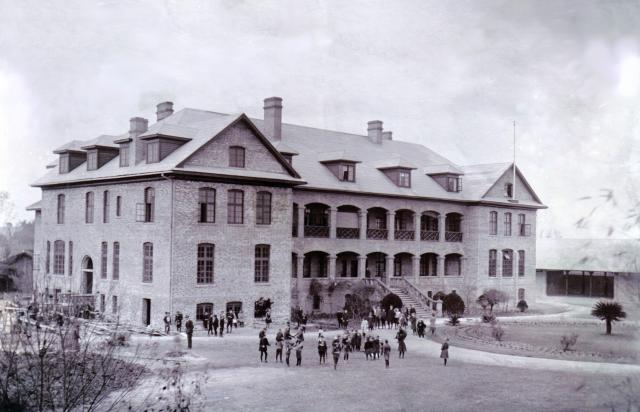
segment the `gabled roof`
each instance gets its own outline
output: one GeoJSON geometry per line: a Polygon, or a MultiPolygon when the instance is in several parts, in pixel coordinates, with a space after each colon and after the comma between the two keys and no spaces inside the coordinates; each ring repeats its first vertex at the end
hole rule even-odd
{"type": "Polygon", "coordinates": [[[350,154],[343,150],[339,151],[326,152],[318,153],[318,161],[322,163],[341,162],[339,161],[354,163],[360,163],[356,155],[350,154]]]}
{"type": "MultiPolygon", "coordinates": [[[[513,171],[513,163],[495,163],[493,164],[486,164],[463,166],[464,176],[466,185],[472,184],[474,186],[471,189],[474,197],[478,197],[485,200],[487,195],[491,190],[504,175],[513,171]]],[[[531,194],[533,198],[538,204],[543,205],[537,194],[533,190],[518,167],[516,165],[516,171],[517,177],[521,179],[527,189],[531,194]]],[[[519,200],[518,203],[527,203],[519,200]]]]}
{"type": "Polygon", "coordinates": [[[423,167],[423,173],[429,175],[449,174],[460,175],[465,174],[462,170],[455,165],[450,163],[445,164],[431,165],[423,167]]]}
{"type": "Polygon", "coordinates": [[[394,157],[392,158],[386,159],[379,161],[374,164],[376,168],[380,170],[391,169],[417,169],[417,167],[409,162],[405,159],[398,157],[394,157]]]}
{"type": "Polygon", "coordinates": [[[640,240],[610,239],[538,239],[536,247],[536,268],[550,270],[600,271],[631,273],[640,273],[640,240]]]}

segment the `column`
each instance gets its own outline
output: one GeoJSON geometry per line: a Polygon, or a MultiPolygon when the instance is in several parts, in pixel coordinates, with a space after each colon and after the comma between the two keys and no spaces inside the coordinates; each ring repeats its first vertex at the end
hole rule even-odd
{"type": "Polygon", "coordinates": [[[301,205],[299,205],[298,210],[298,238],[303,238],[304,236],[304,230],[305,210],[305,206],[301,205]]]}
{"type": "Polygon", "coordinates": [[[445,215],[441,213],[438,217],[438,223],[439,239],[437,239],[441,242],[445,241],[445,215]]]}
{"type": "Polygon", "coordinates": [[[367,218],[367,213],[360,210],[359,212],[358,210],[359,228],[359,239],[366,239],[367,218]]]}
{"type": "Polygon", "coordinates": [[[297,263],[296,261],[297,268],[298,278],[303,278],[304,264],[304,255],[298,255],[297,258],[297,263]]]}
{"type": "Polygon", "coordinates": [[[420,241],[421,239],[421,230],[420,226],[421,222],[421,214],[417,213],[414,213],[414,240],[416,241],[420,241]]]}
{"type": "Polygon", "coordinates": [[[392,256],[387,255],[386,258],[386,273],[385,275],[387,279],[388,279],[394,276],[394,257],[392,256]]]}
{"type": "Polygon", "coordinates": [[[364,279],[365,277],[366,267],[366,263],[367,257],[365,256],[359,256],[358,259],[358,278],[360,279],[364,279]]]}
{"type": "Polygon", "coordinates": [[[412,266],[413,272],[413,279],[416,283],[417,282],[419,278],[420,266],[420,257],[418,256],[414,256],[412,257],[413,263],[413,268],[412,266]]]}
{"type": "Polygon", "coordinates": [[[444,276],[444,272],[445,258],[442,256],[438,256],[437,259],[437,275],[438,277],[442,277],[444,276]]]}
{"type": "Polygon", "coordinates": [[[335,239],[336,237],[337,221],[337,209],[333,208],[329,208],[330,215],[329,220],[330,232],[329,236],[331,239],[335,239]]]}
{"type": "Polygon", "coordinates": [[[328,271],[328,275],[329,279],[334,280],[335,280],[336,276],[336,261],[337,257],[334,255],[329,255],[328,260],[329,264],[328,271]]]}
{"type": "Polygon", "coordinates": [[[460,258],[460,272],[461,276],[466,276],[467,264],[467,258],[463,256],[463,257],[460,258]]]}
{"type": "Polygon", "coordinates": [[[387,225],[388,235],[387,239],[390,240],[394,240],[395,238],[395,212],[387,212],[387,225]]]}

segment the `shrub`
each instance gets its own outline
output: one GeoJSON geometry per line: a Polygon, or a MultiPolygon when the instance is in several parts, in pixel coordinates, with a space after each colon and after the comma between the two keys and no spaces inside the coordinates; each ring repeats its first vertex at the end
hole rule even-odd
{"type": "Polygon", "coordinates": [[[489,314],[483,314],[481,318],[483,323],[492,323],[496,321],[496,316],[491,313],[487,313],[489,314]]]}
{"type": "Polygon", "coordinates": [[[576,343],[578,338],[578,335],[574,333],[575,334],[567,335],[563,335],[561,338],[561,345],[564,353],[565,352],[571,349],[576,343]]]}
{"type": "Polygon", "coordinates": [[[443,299],[442,309],[445,314],[456,315],[460,315],[464,314],[465,306],[464,302],[461,297],[454,292],[450,292],[452,293],[445,295],[443,299]]]}
{"type": "Polygon", "coordinates": [[[528,305],[526,301],[524,300],[520,300],[517,304],[517,308],[522,312],[524,312],[528,309],[528,305]]]}
{"type": "Polygon", "coordinates": [[[606,321],[606,334],[609,335],[611,334],[612,324],[615,321],[619,321],[624,318],[626,318],[626,314],[623,310],[623,306],[616,302],[598,301],[594,306],[592,310],[591,315],[600,319],[606,321]]]}
{"type": "Polygon", "coordinates": [[[483,294],[478,297],[477,301],[482,307],[484,309],[488,306],[491,312],[493,311],[493,307],[497,304],[509,301],[508,296],[505,292],[495,289],[486,289],[483,294]]]}
{"type": "Polygon", "coordinates": [[[492,336],[492,337],[498,341],[502,341],[504,334],[504,330],[500,325],[496,324],[497,325],[492,326],[492,332],[491,330],[492,336]]]}
{"type": "Polygon", "coordinates": [[[460,323],[460,316],[456,314],[451,314],[449,318],[448,324],[452,326],[458,326],[460,323]]]}

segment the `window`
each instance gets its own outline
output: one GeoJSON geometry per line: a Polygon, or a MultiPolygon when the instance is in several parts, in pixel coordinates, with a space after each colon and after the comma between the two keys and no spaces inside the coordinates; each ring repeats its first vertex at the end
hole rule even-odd
{"type": "Polygon", "coordinates": [[[458,177],[447,177],[447,191],[452,192],[460,192],[462,189],[462,179],[458,177]]]}
{"type": "Polygon", "coordinates": [[[489,267],[488,274],[489,272],[489,277],[496,277],[497,275],[497,251],[493,249],[489,251],[489,267]]]}
{"type": "Polygon", "coordinates": [[[355,180],[355,165],[353,164],[340,164],[339,167],[339,174],[338,176],[339,180],[343,181],[354,182],[355,180]]]}
{"type": "Polygon", "coordinates": [[[118,280],[119,278],[119,242],[115,242],[113,243],[112,270],[112,279],[114,280],[118,280]]]}
{"type": "Polygon", "coordinates": [[[313,297],[313,303],[312,301],[313,306],[313,310],[319,310],[320,308],[321,299],[319,295],[318,294],[314,294],[313,297]]]}
{"type": "Polygon", "coordinates": [[[269,269],[270,249],[270,245],[257,245],[255,248],[255,282],[269,282],[269,269]]]}
{"type": "Polygon", "coordinates": [[[271,201],[272,195],[268,192],[257,192],[256,211],[256,224],[265,225],[271,224],[271,201]]]}
{"type": "Polygon", "coordinates": [[[145,189],[144,194],[144,200],[145,204],[144,213],[144,222],[153,222],[154,220],[155,190],[150,187],[145,189]]]}
{"type": "Polygon", "coordinates": [[[461,276],[461,256],[456,254],[450,254],[445,257],[445,276],[461,276]]]}
{"type": "Polygon", "coordinates": [[[518,276],[523,277],[525,274],[525,252],[524,250],[520,250],[519,252],[518,250],[518,276]]]}
{"type": "Polygon", "coordinates": [[[420,261],[420,276],[437,276],[437,255],[430,253],[421,256],[420,261]]]}
{"type": "Polygon", "coordinates": [[[64,273],[65,248],[64,241],[60,240],[56,240],[54,243],[54,258],[53,273],[63,275],[64,273]]]}
{"type": "Polygon", "coordinates": [[[200,303],[196,305],[196,320],[204,320],[206,315],[207,316],[213,313],[213,304],[211,303],[200,303]]]}
{"type": "Polygon", "coordinates": [[[511,236],[512,232],[512,214],[510,213],[505,213],[504,216],[504,236],[511,236]]]}
{"type": "Polygon", "coordinates": [[[104,191],[103,194],[103,223],[108,223],[109,221],[109,206],[110,200],[109,195],[109,191],[104,191]]]}
{"type": "Polygon", "coordinates": [[[106,311],[106,298],[105,294],[100,294],[100,312],[103,313],[106,311]]]}
{"type": "Polygon", "coordinates": [[[291,274],[292,278],[297,278],[298,276],[298,256],[296,253],[292,253],[291,268],[291,274]]]}
{"type": "Polygon", "coordinates": [[[88,192],[86,193],[85,202],[85,223],[93,223],[94,219],[94,193],[92,192],[88,192]]]}
{"type": "Polygon", "coordinates": [[[59,173],[61,174],[68,173],[69,171],[69,154],[67,153],[63,153],[65,154],[60,154],[59,161],[59,173]]]}
{"type": "Polygon", "coordinates": [[[531,234],[531,225],[527,224],[526,223],[526,215],[524,214],[519,214],[518,217],[518,225],[519,235],[522,236],[530,236],[531,234]]]}
{"type": "Polygon", "coordinates": [[[208,223],[215,223],[215,201],[216,193],[215,189],[211,188],[200,188],[198,192],[199,196],[199,222],[208,223]]]}
{"type": "Polygon", "coordinates": [[[243,214],[244,192],[240,190],[233,189],[228,191],[228,209],[227,214],[229,224],[243,224],[243,214]]]}
{"type": "Polygon", "coordinates": [[[87,170],[96,170],[98,167],[98,155],[97,150],[91,150],[87,152],[87,170]]]}
{"type": "Polygon", "coordinates": [[[119,156],[119,165],[120,167],[124,167],[129,166],[129,162],[130,144],[128,143],[122,143],[121,145],[120,143],[119,156]]]}
{"type": "Polygon", "coordinates": [[[152,282],[153,278],[153,244],[149,242],[143,243],[143,282],[152,282]]]}
{"type": "Polygon", "coordinates": [[[293,155],[291,154],[283,154],[283,156],[287,162],[291,165],[292,165],[292,163],[293,155]]]}
{"type": "Polygon", "coordinates": [[[69,241],[69,264],[68,273],[70,277],[73,273],[73,241],[69,241]]]}
{"type": "Polygon", "coordinates": [[[146,159],[147,163],[154,163],[159,162],[159,144],[158,140],[153,142],[148,142],[146,145],[146,159]]]}
{"type": "Polygon", "coordinates": [[[197,284],[209,284],[213,283],[214,257],[214,245],[206,243],[204,244],[199,244],[197,250],[197,284]]]}
{"type": "Polygon", "coordinates": [[[518,300],[524,300],[525,298],[525,289],[523,288],[519,288],[518,291],[518,300]]]}
{"type": "Polygon", "coordinates": [[[118,311],[118,296],[114,295],[112,295],[112,301],[111,305],[112,309],[112,313],[113,315],[117,315],[118,311]]]}
{"type": "Polygon", "coordinates": [[[502,251],[502,276],[505,277],[512,277],[513,275],[513,251],[509,249],[502,251]]]}
{"type": "Polygon", "coordinates": [[[513,198],[513,184],[511,183],[505,183],[504,188],[504,193],[505,197],[508,197],[513,198]]]}
{"type": "Polygon", "coordinates": [[[51,242],[47,240],[46,247],[45,267],[45,268],[46,273],[49,274],[50,272],[50,262],[51,246],[51,242]]]}
{"type": "Polygon", "coordinates": [[[245,148],[237,146],[233,146],[229,148],[229,166],[234,167],[245,168],[245,148]]]}
{"type": "Polygon", "coordinates": [[[57,223],[60,224],[64,224],[65,216],[65,195],[60,193],[57,197],[57,223]]]}
{"type": "Polygon", "coordinates": [[[497,229],[498,213],[494,211],[490,212],[489,233],[491,235],[497,235],[497,229]]]}
{"type": "Polygon", "coordinates": [[[120,217],[121,215],[122,200],[121,196],[117,196],[116,199],[116,217],[120,217]]]}
{"type": "Polygon", "coordinates": [[[108,252],[108,246],[107,242],[102,242],[101,245],[101,270],[100,275],[101,279],[107,279],[107,274],[108,252]]]}
{"type": "Polygon", "coordinates": [[[411,175],[409,171],[399,171],[398,181],[398,185],[402,187],[410,187],[411,185],[411,175]]]}

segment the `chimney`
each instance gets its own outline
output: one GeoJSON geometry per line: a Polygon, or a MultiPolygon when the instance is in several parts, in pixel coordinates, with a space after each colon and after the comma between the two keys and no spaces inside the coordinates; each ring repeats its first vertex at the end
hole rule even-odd
{"type": "Polygon", "coordinates": [[[382,140],[392,140],[392,131],[385,131],[383,132],[382,133],[382,140]]]}
{"type": "Polygon", "coordinates": [[[270,139],[274,141],[278,141],[282,138],[281,134],[282,130],[282,98],[278,97],[271,97],[264,99],[264,127],[265,135],[270,139]]]}
{"type": "Polygon", "coordinates": [[[129,136],[132,140],[130,146],[130,150],[133,149],[133,152],[131,158],[134,162],[132,165],[134,165],[144,160],[145,158],[145,150],[144,143],[138,136],[144,133],[148,130],[148,120],[144,118],[138,117],[134,117],[130,119],[130,123],[129,136]]]}
{"type": "Polygon", "coordinates": [[[157,121],[160,121],[169,116],[173,114],[173,102],[167,101],[165,102],[159,103],[157,106],[157,121]]]}
{"type": "Polygon", "coordinates": [[[383,126],[383,122],[378,120],[368,121],[368,134],[369,138],[373,143],[380,144],[382,143],[383,126]]]}

